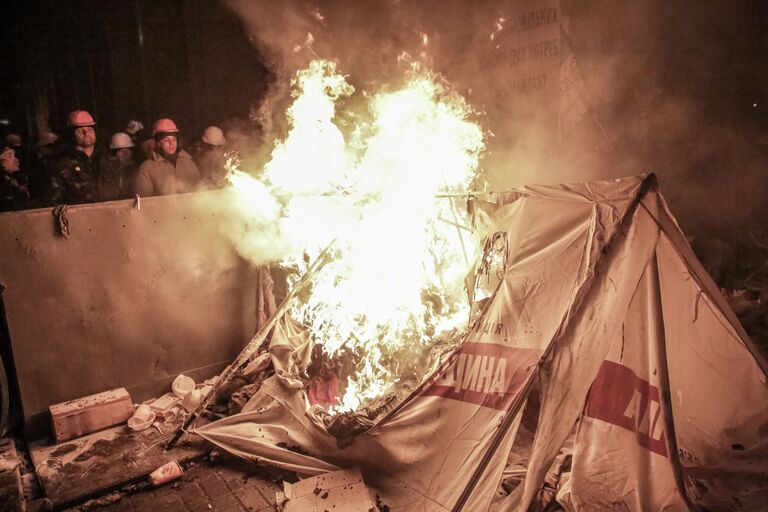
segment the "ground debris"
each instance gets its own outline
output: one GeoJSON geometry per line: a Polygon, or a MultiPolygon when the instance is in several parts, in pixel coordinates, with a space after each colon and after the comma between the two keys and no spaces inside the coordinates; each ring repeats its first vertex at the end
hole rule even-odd
{"type": "Polygon", "coordinates": [[[377,511],[372,498],[370,489],[364,483],[361,472],[358,468],[350,468],[327,473],[292,483],[284,482],[283,492],[277,492],[276,502],[282,506],[285,512],[302,512],[308,510],[326,510],[341,509],[351,512],[364,512],[377,511]]]}
{"type": "Polygon", "coordinates": [[[123,491],[114,491],[101,497],[89,500],[82,504],[71,510],[83,511],[81,512],[89,511],[95,508],[108,506],[121,500],[127,493],[123,491]]]}
{"type": "Polygon", "coordinates": [[[345,412],[332,417],[328,426],[328,432],[336,438],[338,447],[342,449],[351,445],[354,437],[368,430],[374,426],[375,422],[367,418],[365,414],[358,412],[345,412]]]}
{"type": "Polygon", "coordinates": [[[299,454],[306,455],[310,456],[311,454],[299,446],[292,445],[288,445],[288,444],[284,442],[280,442],[276,444],[276,446],[299,454]]]}
{"type": "Polygon", "coordinates": [[[390,508],[388,505],[384,504],[381,498],[377,493],[375,496],[375,501],[378,512],[390,512],[390,508]]]}

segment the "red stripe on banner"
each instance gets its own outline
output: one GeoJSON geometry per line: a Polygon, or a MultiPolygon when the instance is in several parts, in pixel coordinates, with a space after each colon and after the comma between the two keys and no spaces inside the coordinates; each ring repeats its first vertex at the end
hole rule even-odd
{"type": "Polygon", "coordinates": [[[629,367],[610,361],[604,361],[590,389],[585,410],[587,416],[621,427],[636,433],[636,438],[639,445],[665,457],[668,457],[664,427],[658,388],[637,376],[629,367]]]}
{"type": "Polygon", "coordinates": [[[519,348],[487,343],[465,342],[452,356],[421,391],[421,396],[437,396],[500,410],[507,410],[532,373],[541,352],[540,350],[519,348]]]}

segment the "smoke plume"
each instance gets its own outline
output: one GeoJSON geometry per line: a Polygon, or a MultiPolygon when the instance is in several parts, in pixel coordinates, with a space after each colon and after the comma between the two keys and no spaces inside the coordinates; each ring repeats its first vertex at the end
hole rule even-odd
{"type": "Polygon", "coordinates": [[[489,137],[483,168],[490,190],[526,184],[582,181],[656,172],[663,190],[685,230],[694,235],[745,238],[748,232],[759,229],[765,214],[761,193],[766,183],[766,146],[754,116],[762,109],[759,68],[749,66],[749,54],[758,58],[766,48],[751,48],[749,38],[759,33],[759,23],[750,19],[749,5],[717,0],[700,9],[672,2],[622,2],[606,0],[584,3],[551,0],[491,1],[478,4],[457,0],[406,2],[398,0],[346,2],[331,1],[287,2],[228,0],[227,5],[242,19],[245,33],[268,59],[275,78],[257,116],[270,131],[269,141],[285,132],[284,111],[289,98],[290,82],[296,71],[317,57],[334,60],[358,91],[371,91],[399,80],[405,61],[420,60],[442,75],[477,111],[489,137]],[[539,83],[524,76],[524,65],[542,52],[555,51],[545,46],[515,42],[529,29],[533,35],[546,21],[548,9],[557,9],[557,24],[564,29],[556,50],[561,60],[571,49],[585,84],[579,95],[587,109],[574,128],[565,130],[558,126],[556,68],[541,86],[555,94],[529,94],[539,83]]]}

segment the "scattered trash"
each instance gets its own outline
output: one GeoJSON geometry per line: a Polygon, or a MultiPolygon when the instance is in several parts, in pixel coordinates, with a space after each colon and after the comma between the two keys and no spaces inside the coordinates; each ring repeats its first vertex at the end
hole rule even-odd
{"type": "Polygon", "coordinates": [[[232,393],[229,404],[228,412],[230,415],[239,413],[247,402],[257,393],[261,386],[264,376],[264,372],[262,372],[259,379],[254,384],[247,384],[243,386],[238,390],[232,393]]]}
{"type": "Polygon", "coordinates": [[[158,415],[162,420],[163,422],[170,423],[175,422],[179,415],[181,411],[181,407],[177,406],[171,408],[168,410],[158,413],[158,415]]]}
{"type": "Polygon", "coordinates": [[[122,499],[125,494],[119,491],[114,491],[98,498],[89,500],[84,503],[80,506],[80,510],[90,510],[94,508],[98,508],[107,506],[116,503],[122,499]]]}
{"type": "Polygon", "coordinates": [[[190,413],[196,410],[202,401],[203,400],[203,396],[200,390],[194,389],[186,394],[182,402],[182,406],[186,412],[190,413]]]}
{"type": "Polygon", "coordinates": [[[389,393],[372,401],[370,405],[362,408],[357,411],[341,413],[335,416],[321,415],[324,422],[329,433],[337,438],[337,447],[342,448],[352,445],[354,437],[372,428],[377,423],[375,422],[393,409],[398,404],[398,397],[393,393],[389,393]]]}
{"type": "Polygon", "coordinates": [[[174,460],[158,468],[149,475],[149,480],[153,486],[158,486],[181,477],[184,473],[181,467],[177,461],[174,460]]]}
{"type": "Polygon", "coordinates": [[[208,396],[212,390],[214,386],[206,384],[203,384],[200,388],[199,390],[204,398],[208,396]]]}
{"type": "Polygon", "coordinates": [[[191,378],[180,373],[172,383],[172,390],[179,398],[184,399],[186,395],[190,392],[195,389],[195,381],[191,378]]]}
{"type": "Polygon", "coordinates": [[[128,427],[134,431],[141,431],[150,427],[154,423],[156,415],[148,404],[142,404],[137,407],[132,416],[128,421],[128,427]]]}
{"type": "Polygon", "coordinates": [[[180,398],[174,393],[167,393],[149,403],[149,405],[154,411],[158,413],[162,413],[172,408],[180,403],[180,398]]]}

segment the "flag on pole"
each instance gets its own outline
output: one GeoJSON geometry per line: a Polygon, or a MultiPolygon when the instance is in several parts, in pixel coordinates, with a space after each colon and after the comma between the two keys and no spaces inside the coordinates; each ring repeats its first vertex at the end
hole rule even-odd
{"type": "Polygon", "coordinates": [[[568,35],[561,24],[560,28],[561,60],[558,76],[559,84],[559,127],[561,136],[566,132],[572,130],[586,113],[587,109],[583,100],[584,82],[573,53],[568,35]]]}

